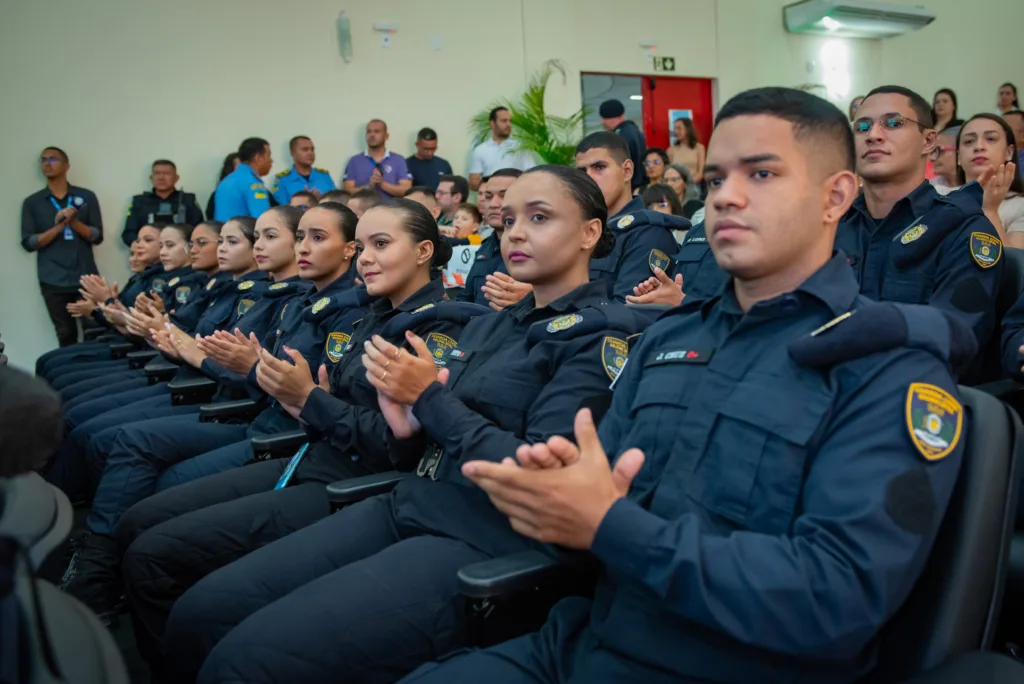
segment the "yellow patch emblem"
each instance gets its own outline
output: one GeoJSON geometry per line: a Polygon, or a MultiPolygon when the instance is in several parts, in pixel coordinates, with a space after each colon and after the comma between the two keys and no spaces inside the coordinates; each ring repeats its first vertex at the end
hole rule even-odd
{"type": "Polygon", "coordinates": [[[243,282],[238,285],[238,291],[245,291],[251,289],[254,285],[254,281],[248,280],[243,282]]]}
{"type": "Polygon", "coordinates": [[[340,360],[346,349],[351,336],[347,334],[339,332],[333,332],[328,335],[325,346],[325,351],[331,363],[336,363],[340,360]]]}
{"type": "Polygon", "coordinates": [[[179,304],[183,304],[187,303],[191,290],[190,286],[183,286],[175,289],[175,299],[179,304]]]}
{"type": "Polygon", "coordinates": [[[425,339],[426,345],[432,356],[437,367],[441,368],[445,367],[449,351],[457,347],[457,341],[447,336],[440,333],[429,333],[425,339]]]}
{"type": "Polygon", "coordinates": [[[206,287],[207,290],[212,290],[215,286],[217,281],[215,279],[211,279],[208,283],[206,287]]]}
{"type": "Polygon", "coordinates": [[[909,437],[919,452],[927,461],[937,461],[946,457],[957,445],[961,436],[963,427],[963,410],[961,404],[948,392],[934,385],[923,383],[912,383],[908,391],[906,405],[906,420],[909,437]]]}
{"type": "Polygon", "coordinates": [[[436,305],[433,303],[429,303],[414,310],[412,313],[418,313],[422,311],[427,310],[434,307],[436,305]]]}
{"type": "Polygon", "coordinates": [[[605,370],[611,380],[614,381],[618,376],[625,364],[629,351],[627,342],[618,338],[608,336],[604,338],[602,346],[602,358],[605,370]]]}
{"type": "Polygon", "coordinates": [[[327,306],[330,301],[330,297],[323,297],[313,304],[312,309],[312,313],[316,314],[323,310],[327,306]]]}
{"type": "Polygon", "coordinates": [[[918,239],[929,229],[925,224],[920,224],[910,228],[901,236],[900,240],[903,245],[908,244],[918,239]]]}
{"type": "Polygon", "coordinates": [[[180,281],[180,277],[174,277],[168,282],[168,286],[171,287],[175,287],[178,283],[180,281]]]}
{"type": "Polygon", "coordinates": [[[655,249],[649,253],[649,265],[653,273],[656,268],[666,271],[669,266],[670,262],[669,257],[662,251],[655,249]]]}
{"type": "Polygon", "coordinates": [[[971,234],[970,242],[970,246],[972,257],[979,266],[985,269],[993,267],[1000,259],[1002,252],[1002,244],[999,239],[986,233],[976,232],[971,234]]]}
{"type": "Polygon", "coordinates": [[[571,328],[583,320],[582,316],[578,314],[569,314],[571,315],[562,316],[553,320],[547,325],[546,329],[548,333],[556,333],[571,328]]]}
{"type": "Polygon", "coordinates": [[[266,199],[267,197],[265,191],[263,192],[258,192],[254,193],[254,199],[266,199]]]}
{"type": "Polygon", "coordinates": [[[278,290],[283,289],[289,287],[290,283],[280,282],[281,283],[276,283],[268,288],[271,290],[278,290]]]}
{"type": "Polygon", "coordinates": [[[616,224],[617,228],[626,228],[631,225],[634,221],[634,216],[630,214],[620,218],[616,224]]]}
{"type": "Polygon", "coordinates": [[[240,317],[244,315],[252,308],[254,304],[254,300],[248,299],[242,299],[238,301],[237,311],[237,315],[240,317]]]}

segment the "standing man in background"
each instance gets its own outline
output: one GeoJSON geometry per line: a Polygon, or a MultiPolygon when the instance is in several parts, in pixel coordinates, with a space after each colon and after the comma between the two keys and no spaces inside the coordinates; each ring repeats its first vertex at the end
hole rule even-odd
{"type": "Polygon", "coordinates": [[[288,205],[293,195],[300,191],[310,192],[318,201],[325,192],[334,191],[336,187],[328,171],[313,167],[316,158],[314,144],[309,137],[301,135],[293,137],[289,143],[289,149],[293,162],[292,168],[276,174],[272,194],[279,205],[288,205]]]}
{"type": "Polygon", "coordinates": [[[463,177],[449,174],[441,176],[435,192],[436,199],[441,212],[437,222],[441,226],[448,226],[452,225],[455,213],[463,203],[468,201],[469,187],[467,180],[463,177]]]}
{"type": "Polygon", "coordinates": [[[424,186],[436,191],[441,177],[454,173],[448,161],[436,155],[438,144],[436,131],[428,127],[424,127],[418,133],[416,143],[416,153],[405,160],[414,186],[424,186]]]}
{"type": "Polygon", "coordinates": [[[269,142],[261,138],[248,138],[242,142],[238,150],[239,164],[235,171],[227,175],[219,184],[215,192],[215,220],[225,222],[237,216],[248,216],[256,218],[271,207],[269,192],[261,179],[272,170],[273,161],[269,142]]]}
{"type": "Polygon", "coordinates": [[[152,162],[151,174],[152,191],[133,196],[121,237],[125,245],[131,246],[137,237],[141,227],[155,223],[178,224],[184,223],[194,227],[203,221],[203,214],[194,194],[177,190],[175,186],[179,179],[174,161],[163,159],[152,162]]]}
{"type": "Polygon", "coordinates": [[[616,99],[610,99],[602,103],[599,108],[599,113],[603,128],[607,131],[616,133],[626,139],[629,150],[629,154],[634,166],[634,174],[631,181],[631,186],[634,191],[648,183],[644,167],[646,144],[643,134],[635,123],[625,118],[625,108],[622,102],[616,99]]]}
{"type": "Polygon", "coordinates": [[[368,150],[351,157],[346,166],[343,177],[343,190],[353,194],[361,189],[368,188],[373,190],[383,197],[402,197],[413,185],[404,157],[391,153],[386,147],[386,143],[389,138],[386,123],[378,118],[367,123],[365,137],[368,150]]]}
{"type": "Polygon", "coordinates": [[[469,172],[469,182],[471,190],[478,190],[482,179],[490,176],[500,169],[514,168],[524,172],[536,165],[532,155],[523,151],[516,151],[516,143],[511,140],[512,127],[511,114],[505,106],[492,109],[489,116],[491,136],[473,149],[469,172]]]}
{"type": "Polygon", "coordinates": [[[66,177],[70,166],[67,154],[58,147],[46,147],[40,157],[41,169],[48,186],[24,200],[22,210],[22,247],[29,252],[37,252],[37,266],[41,292],[61,348],[77,342],[77,324],[67,309],[67,305],[78,300],[79,280],[84,275],[98,273],[92,247],[102,242],[103,236],[100,208],[95,194],[87,189],[70,185],[66,177]]]}

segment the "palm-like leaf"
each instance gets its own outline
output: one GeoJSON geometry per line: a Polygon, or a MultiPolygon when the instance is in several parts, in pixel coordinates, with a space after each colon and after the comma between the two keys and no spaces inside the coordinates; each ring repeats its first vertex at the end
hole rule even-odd
{"type": "Polygon", "coordinates": [[[565,64],[557,60],[549,60],[532,78],[527,89],[518,101],[501,100],[491,103],[486,110],[479,113],[471,119],[470,126],[476,145],[484,141],[490,136],[489,113],[494,107],[503,106],[509,110],[513,129],[511,138],[515,149],[534,153],[543,163],[569,165],[574,162],[575,148],[581,134],[583,121],[587,114],[585,107],[567,117],[548,116],[544,105],[547,83],[556,72],[562,75],[564,83],[566,76],[565,64]]]}

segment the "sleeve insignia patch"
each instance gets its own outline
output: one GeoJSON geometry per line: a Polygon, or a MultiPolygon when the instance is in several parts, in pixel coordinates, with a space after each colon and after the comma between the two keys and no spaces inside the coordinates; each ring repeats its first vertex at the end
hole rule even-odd
{"type": "Polygon", "coordinates": [[[168,286],[171,287],[175,287],[181,279],[178,277],[174,277],[168,282],[168,286]]]}
{"type": "Polygon", "coordinates": [[[153,279],[151,288],[158,293],[162,293],[167,283],[165,279],[153,279]]]}
{"type": "Polygon", "coordinates": [[[191,288],[188,286],[183,286],[175,289],[175,299],[179,304],[183,304],[187,303],[188,298],[191,292],[191,288]]]}
{"type": "Polygon", "coordinates": [[[656,268],[660,268],[663,272],[667,269],[670,263],[669,257],[662,251],[655,249],[650,252],[649,259],[649,265],[653,273],[656,268]]]}
{"type": "Polygon", "coordinates": [[[313,304],[312,309],[312,313],[316,314],[323,310],[327,306],[330,301],[330,297],[323,297],[313,304]]]}
{"type": "Polygon", "coordinates": [[[416,309],[411,313],[418,313],[422,311],[427,310],[434,307],[436,305],[433,303],[429,303],[416,309]]]}
{"type": "Polygon", "coordinates": [[[333,332],[328,335],[325,347],[325,351],[329,360],[333,364],[338,362],[348,347],[351,336],[347,334],[339,332],[333,332]]]}
{"type": "Polygon", "coordinates": [[[954,450],[961,437],[963,425],[963,410],[961,404],[948,392],[934,385],[923,383],[912,383],[909,388],[906,403],[906,420],[909,437],[921,456],[928,461],[938,461],[944,458],[954,450]]]}
{"type": "Polygon", "coordinates": [[[266,193],[265,191],[261,192],[257,191],[259,192],[254,193],[254,199],[266,199],[267,197],[266,193]]]}
{"type": "Polygon", "coordinates": [[[547,325],[546,329],[548,333],[556,333],[571,328],[583,320],[582,316],[578,314],[569,314],[571,315],[562,316],[553,320],[547,325]]]}
{"type": "Polygon", "coordinates": [[[250,189],[256,191],[265,190],[265,186],[261,183],[255,183],[250,186],[250,189]]]}
{"type": "Polygon", "coordinates": [[[982,232],[975,232],[971,234],[970,243],[971,254],[974,260],[981,268],[986,269],[993,267],[1000,259],[1002,252],[1002,243],[998,238],[982,232]]]}
{"type": "Polygon", "coordinates": [[[634,222],[634,218],[632,214],[628,214],[617,221],[616,226],[617,228],[621,228],[623,229],[628,227],[634,222]]]}
{"type": "Polygon", "coordinates": [[[628,346],[625,340],[609,336],[604,338],[602,346],[602,357],[605,370],[611,380],[614,381],[618,376],[625,364],[628,353],[628,346]]]}
{"type": "Polygon", "coordinates": [[[327,175],[329,175],[329,171],[323,168],[315,167],[314,170],[320,173],[327,175]]]}
{"type": "Polygon", "coordinates": [[[216,283],[216,279],[211,279],[208,283],[206,287],[206,290],[211,290],[215,287],[216,283]]]}
{"type": "Polygon", "coordinates": [[[900,238],[900,242],[905,245],[910,243],[920,238],[929,228],[924,224],[919,224],[906,230],[900,238]]]}
{"type": "Polygon", "coordinates": [[[289,287],[290,283],[283,282],[279,283],[276,283],[268,289],[275,290],[280,290],[289,287]]]}
{"type": "Polygon", "coordinates": [[[290,302],[287,302],[282,308],[279,321],[283,322],[290,302]]]}
{"type": "Polygon", "coordinates": [[[457,341],[447,336],[440,333],[429,333],[425,339],[426,345],[433,357],[436,366],[442,368],[446,366],[446,358],[449,351],[457,347],[457,341]]]}
{"type": "Polygon", "coordinates": [[[237,311],[237,315],[240,317],[246,314],[254,305],[255,301],[250,299],[242,299],[238,302],[237,311]]]}
{"type": "Polygon", "coordinates": [[[243,282],[238,285],[238,291],[244,291],[248,290],[252,288],[255,282],[248,280],[243,282]]]}

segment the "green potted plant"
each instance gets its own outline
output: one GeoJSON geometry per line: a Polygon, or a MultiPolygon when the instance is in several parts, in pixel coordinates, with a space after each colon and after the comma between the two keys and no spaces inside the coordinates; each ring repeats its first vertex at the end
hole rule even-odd
{"type": "Polygon", "coordinates": [[[494,102],[471,119],[471,131],[476,145],[490,137],[489,113],[493,108],[501,106],[508,108],[511,117],[512,129],[511,139],[516,151],[527,151],[533,153],[541,163],[548,164],[573,165],[575,157],[575,148],[581,137],[582,124],[588,110],[584,107],[566,118],[547,114],[545,108],[545,97],[548,81],[557,71],[566,83],[566,67],[560,60],[548,60],[532,78],[526,91],[517,101],[503,100],[494,102]]]}

